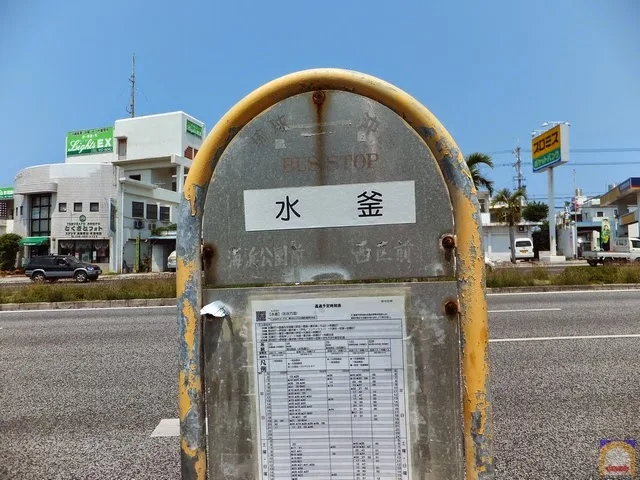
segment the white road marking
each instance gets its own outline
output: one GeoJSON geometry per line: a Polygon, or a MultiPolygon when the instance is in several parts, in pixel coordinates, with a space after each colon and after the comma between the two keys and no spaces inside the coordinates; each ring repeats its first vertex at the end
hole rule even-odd
{"type": "Polygon", "coordinates": [[[172,418],[168,419],[162,419],[158,425],[151,434],[151,437],[170,437],[179,436],[180,432],[180,423],[178,418],[172,418]]]}
{"type": "MultiPolygon", "coordinates": [[[[180,423],[179,418],[169,418],[165,419],[162,419],[150,436],[153,437],[178,437],[180,434],[180,423]]],[[[208,423],[205,418],[205,430],[208,434],[208,423]]]]}
{"type": "Polygon", "coordinates": [[[591,294],[598,293],[623,292],[640,292],[640,289],[618,289],[604,290],[597,289],[599,290],[566,290],[556,291],[534,292],[516,292],[494,293],[487,293],[487,296],[509,296],[532,295],[541,295],[564,294],[574,294],[587,293],[591,294]]]}
{"type": "Polygon", "coordinates": [[[561,311],[561,308],[533,308],[531,309],[527,309],[495,310],[488,310],[488,313],[501,313],[522,312],[533,312],[554,311],[561,311]]]}
{"type": "Polygon", "coordinates": [[[71,308],[45,309],[41,310],[37,309],[25,310],[12,310],[0,311],[0,315],[4,313],[28,313],[32,314],[35,312],[47,313],[56,312],[74,312],[104,310],[119,310],[142,309],[177,309],[177,302],[176,305],[164,306],[140,306],[118,307],[93,307],[71,308]]]}
{"type": "Polygon", "coordinates": [[[608,339],[631,338],[640,338],[640,334],[615,334],[613,335],[586,335],[546,337],[533,337],[511,338],[504,338],[490,339],[488,343],[497,343],[520,342],[542,341],[559,340],[573,340],[608,339]]]}

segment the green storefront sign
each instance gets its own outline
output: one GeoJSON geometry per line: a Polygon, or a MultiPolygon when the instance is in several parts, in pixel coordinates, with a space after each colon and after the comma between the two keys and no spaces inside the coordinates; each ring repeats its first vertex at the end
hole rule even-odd
{"type": "Polygon", "coordinates": [[[187,119],[186,122],[186,132],[191,134],[199,138],[202,138],[203,132],[203,127],[187,119]]]}
{"type": "Polygon", "coordinates": [[[547,166],[553,165],[558,162],[561,158],[561,148],[556,149],[548,152],[543,155],[533,159],[533,167],[534,171],[541,169],[547,166]]]}
{"type": "Polygon", "coordinates": [[[3,200],[12,199],[14,195],[14,188],[12,187],[0,187],[0,200],[3,200]]]}
{"type": "Polygon", "coordinates": [[[113,127],[106,127],[96,129],[86,130],[67,133],[66,140],[66,153],[67,157],[72,156],[101,153],[113,152],[113,127]]]}

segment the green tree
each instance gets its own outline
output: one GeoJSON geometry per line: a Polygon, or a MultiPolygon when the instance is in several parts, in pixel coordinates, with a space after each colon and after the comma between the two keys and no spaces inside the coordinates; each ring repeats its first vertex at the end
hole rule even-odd
{"type": "Polygon", "coordinates": [[[509,226],[510,250],[511,262],[515,264],[515,230],[514,226],[522,220],[522,204],[526,197],[526,193],[523,187],[512,192],[507,188],[505,188],[497,192],[493,200],[493,204],[497,209],[500,220],[509,226]]]}
{"type": "Polygon", "coordinates": [[[489,179],[481,173],[480,168],[482,166],[486,166],[493,169],[493,162],[490,155],[483,153],[475,152],[466,157],[466,162],[471,174],[472,179],[477,189],[483,187],[487,189],[490,195],[493,195],[493,186],[494,182],[489,179]]]}
{"type": "Polygon", "coordinates": [[[532,222],[538,222],[546,220],[548,217],[548,205],[542,202],[532,201],[527,204],[524,208],[522,212],[522,217],[526,220],[532,222]]]}
{"type": "Polygon", "coordinates": [[[16,234],[10,233],[8,234],[0,235],[0,270],[13,270],[15,266],[16,255],[20,248],[19,242],[22,237],[16,234]]]}

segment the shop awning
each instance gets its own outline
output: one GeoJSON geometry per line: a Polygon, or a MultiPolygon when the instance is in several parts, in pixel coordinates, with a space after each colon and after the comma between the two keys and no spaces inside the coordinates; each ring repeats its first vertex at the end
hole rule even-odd
{"type": "Polygon", "coordinates": [[[19,245],[24,246],[40,246],[49,243],[49,237],[45,236],[38,236],[34,237],[26,237],[22,238],[19,242],[19,245]]]}

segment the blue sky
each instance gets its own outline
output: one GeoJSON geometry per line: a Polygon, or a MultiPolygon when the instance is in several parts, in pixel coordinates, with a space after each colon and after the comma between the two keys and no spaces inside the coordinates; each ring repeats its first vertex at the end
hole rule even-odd
{"type": "MultiPolygon", "coordinates": [[[[11,185],[17,170],[27,166],[64,161],[64,140],[66,131],[112,125],[115,119],[126,117],[131,54],[136,53],[138,89],[136,109],[137,115],[183,110],[203,120],[209,129],[234,103],[265,82],[290,72],[315,67],[338,67],[362,71],[392,82],[421,101],[442,121],[466,154],[474,151],[497,152],[514,149],[519,139],[523,149],[530,149],[531,131],[546,121],[569,120],[572,149],[636,148],[636,152],[571,155],[573,163],[628,163],[602,166],[566,165],[556,169],[556,197],[568,197],[572,192],[574,167],[578,186],[588,194],[604,193],[607,185],[640,173],[640,2],[636,0],[521,1],[334,1],[218,2],[191,0],[187,2],[116,0],[89,5],[85,1],[0,0],[0,147],[3,152],[0,185],[11,185]]],[[[527,188],[533,198],[546,198],[546,174],[532,174],[530,152],[523,152],[527,188]]],[[[513,167],[499,167],[488,173],[499,187],[513,188],[513,167]]],[[[514,162],[512,154],[495,154],[497,165],[514,162]]]]}

